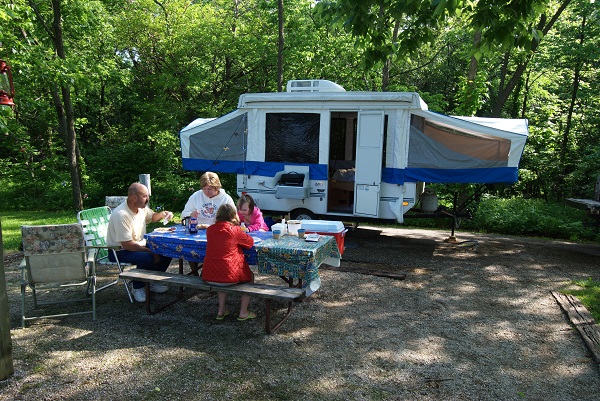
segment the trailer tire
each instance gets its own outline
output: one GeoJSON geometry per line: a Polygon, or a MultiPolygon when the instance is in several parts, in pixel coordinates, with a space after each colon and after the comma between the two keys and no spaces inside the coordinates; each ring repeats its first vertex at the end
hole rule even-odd
{"type": "Polygon", "coordinates": [[[310,211],[306,209],[294,209],[290,214],[291,219],[294,220],[317,220],[317,216],[313,213],[310,211]]]}

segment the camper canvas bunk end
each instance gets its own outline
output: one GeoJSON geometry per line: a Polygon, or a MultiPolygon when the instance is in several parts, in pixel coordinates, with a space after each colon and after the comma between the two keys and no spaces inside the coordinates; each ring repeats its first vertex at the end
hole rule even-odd
{"type": "Polygon", "coordinates": [[[197,119],[180,131],[183,167],[187,170],[237,173],[237,192],[252,194],[261,210],[290,215],[294,218],[381,219],[403,222],[403,217],[418,201],[426,183],[511,183],[517,180],[519,162],[527,136],[527,120],[520,120],[452,117],[428,111],[427,105],[416,92],[349,92],[333,82],[320,80],[288,81],[287,92],[244,94],[240,96],[237,110],[216,119],[197,119]]]}

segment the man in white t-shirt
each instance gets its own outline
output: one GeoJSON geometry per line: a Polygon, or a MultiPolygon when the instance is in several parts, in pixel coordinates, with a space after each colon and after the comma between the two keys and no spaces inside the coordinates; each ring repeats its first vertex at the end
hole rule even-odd
{"type": "MultiPolygon", "coordinates": [[[[146,225],[151,222],[157,222],[163,218],[172,219],[173,213],[167,211],[155,212],[148,207],[149,196],[147,187],[137,181],[129,187],[127,200],[114,209],[110,217],[107,235],[107,246],[120,246],[121,250],[117,251],[117,256],[120,262],[135,264],[137,268],[156,271],[166,271],[172,258],[152,253],[146,245],[146,241],[144,237],[146,233],[146,225]]],[[[132,281],[133,293],[136,302],[145,302],[146,298],[143,282],[132,281]]],[[[168,286],[152,282],[149,289],[154,292],[167,292],[168,286]]],[[[114,255],[109,251],[109,259],[114,262],[114,255]]]]}

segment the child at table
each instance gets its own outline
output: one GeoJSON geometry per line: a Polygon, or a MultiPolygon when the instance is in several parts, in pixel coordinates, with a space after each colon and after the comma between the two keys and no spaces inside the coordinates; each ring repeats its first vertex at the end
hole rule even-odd
{"type": "MultiPolygon", "coordinates": [[[[229,204],[222,204],[216,212],[216,222],[206,229],[207,243],[206,254],[202,271],[202,279],[208,283],[223,286],[246,282],[253,282],[253,275],[243,254],[243,249],[251,249],[255,241],[248,234],[242,231],[235,207],[229,204]]],[[[242,321],[255,318],[256,314],[248,311],[250,296],[242,294],[238,320],[242,321]]],[[[227,293],[217,291],[218,303],[218,309],[217,320],[223,320],[229,313],[226,306],[227,293]]]]}
{"type": "Polygon", "coordinates": [[[268,231],[269,229],[263,218],[261,210],[257,207],[253,198],[249,194],[244,194],[238,199],[237,206],[237,210],[238,216],[241,222],[244,223],[248,231],[268,231]]]}

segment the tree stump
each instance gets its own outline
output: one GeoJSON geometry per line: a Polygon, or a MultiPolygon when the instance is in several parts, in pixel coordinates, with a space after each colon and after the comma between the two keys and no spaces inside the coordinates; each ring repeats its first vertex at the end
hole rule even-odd
{"type": "Polygon", "coordinates": [[[10,331],[10,320],[8,300],[6,288],[6,284],[4,262],[1,222],[0,223],[0,380],[4,380],[13,374],[14,372],[12,353],[12,345],[10,331]]]}

